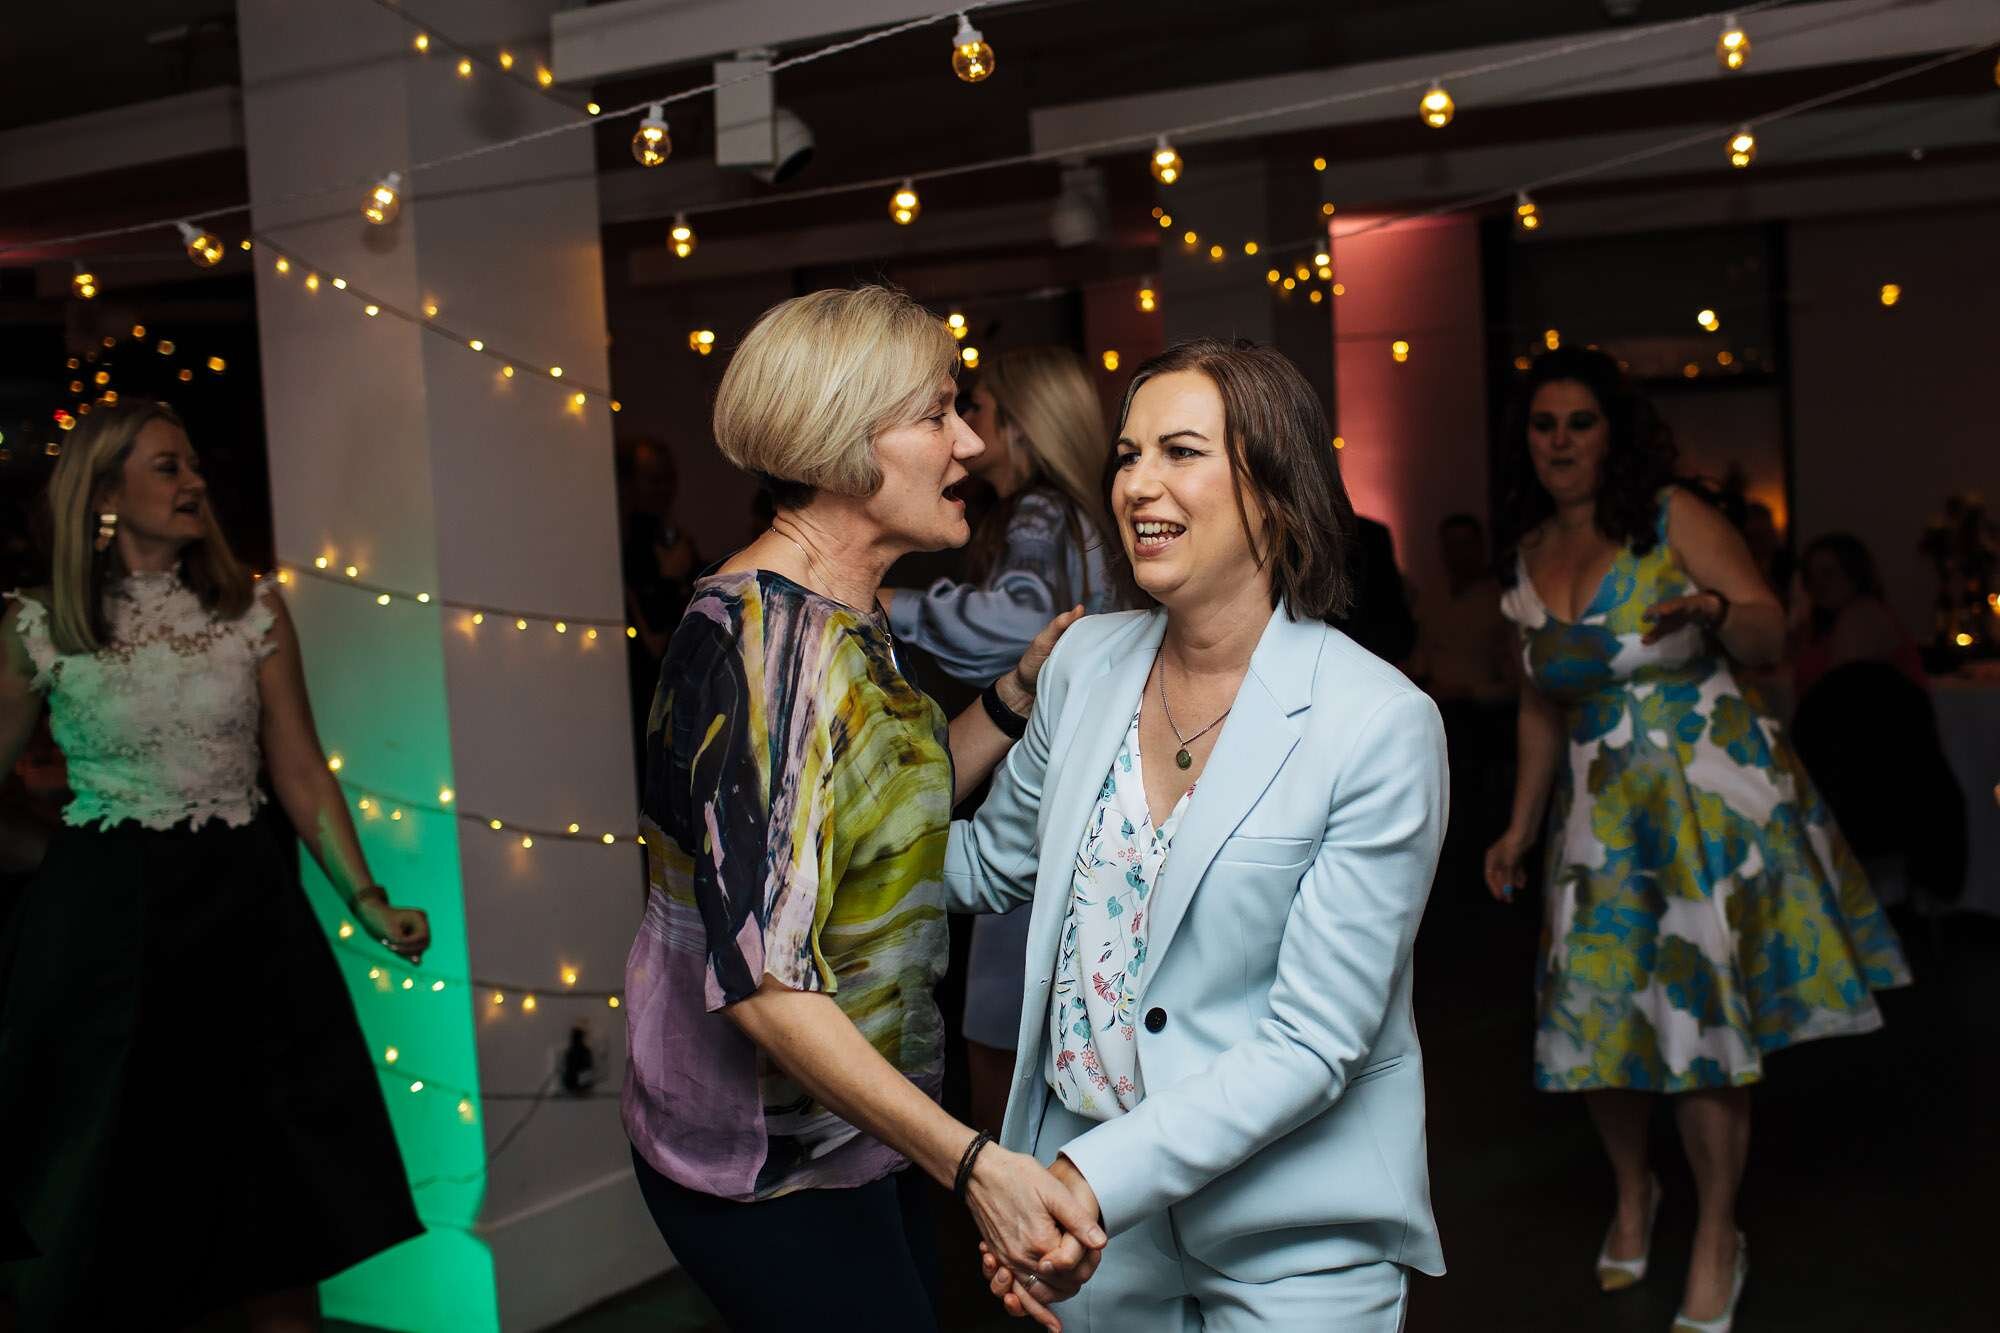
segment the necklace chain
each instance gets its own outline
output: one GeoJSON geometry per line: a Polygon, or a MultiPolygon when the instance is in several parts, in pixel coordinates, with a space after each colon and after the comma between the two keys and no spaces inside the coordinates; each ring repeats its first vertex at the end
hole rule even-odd
{"type": "Polygon", "coordinates": [[[1233,704],[1214,720],[1190,736],[1183,737],[1173,719],[1167,695],[1164,661],[1159,664],[1159,690],[1164,714],[1170,729],[1179,743],[1179,749],[1176,755],[1176,764],[1184,770],[1192,766],[1192,757],[1188,747],[1221,723],[1233,709],[1233,704]]]}

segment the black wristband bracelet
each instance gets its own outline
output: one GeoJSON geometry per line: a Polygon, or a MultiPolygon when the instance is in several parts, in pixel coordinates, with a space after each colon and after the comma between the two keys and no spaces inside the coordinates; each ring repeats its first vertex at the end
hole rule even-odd
{"type": "Polygon", "coordinates": [[[992,1141],[992,1135],[982,1130],[976,1134],[961,1156],[955,1175],[953,1186],[953,1194],[962,1200],[965,1196],[966,1187],[977,1159],[984,1147],[992,1141]]]}
{"type": "Polygon", "coordinates": [[[990,720],[1009,738],[1018,740],[1025,735],[1029,721],[1017,713],[1002,700],[998,692],[997,681],[981,692],[980,701],[990,720]]]}

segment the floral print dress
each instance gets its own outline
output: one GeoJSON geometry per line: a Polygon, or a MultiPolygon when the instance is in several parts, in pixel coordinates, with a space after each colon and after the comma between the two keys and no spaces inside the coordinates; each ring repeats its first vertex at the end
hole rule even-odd
{"type": "Polygon", "coordinates": [[[1079,847],[1068,906],[1061,933],[1050,1008],[1049,1083],[1064,1106],[1081,1117],[1103,1122],[1133,1108],[1144,1097],[1135,1036],[1135,1008],[1146,961],[1149,899],[1195,789],[1191,786],[1161,825],[1154,827],[1146,799],[1136,715],[1107,775],[1079,847]]]}
{"type": "Polygon", "coordinates": [[[1870,991],[1908,983],[1898,939],[1779,725],[1746,696],[1721,654],[1692,626],[1645,645],[1646,607],[1697,589],[1666,541],[1667,492],[1661,493],[1656,542],[1643,554],[1625,546],[1575,624],[1558,620],[1542,603],[1522,562],[1501,607],[1518,627],[1533,684],[1563,708],[1568,733],[1549,814],[1543,951],[1537,986],[1536,1084],[1550,1091],[1620,1088],[1669,1093],[1756,1083],[1764,1054],[1806,1039],[1871,1031],[1883,1021],[1870,991]]]}

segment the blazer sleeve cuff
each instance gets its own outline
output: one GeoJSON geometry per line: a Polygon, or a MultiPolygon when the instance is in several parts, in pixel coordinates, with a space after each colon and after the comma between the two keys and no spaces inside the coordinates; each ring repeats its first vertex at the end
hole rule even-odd
{"type": "Polygon", "coordinates": [[[1142,1164],[1120,1149],[1117,1136],[1105,1133],[1115,1122],[1105,1122],[1077,1137],[1060,1149],[1090,1185],[1097,1198],[1103,1225],[1108,1235],[1118,1235],[1167,1205],[1165,1200],[1153,1201],[1142,1164]]]}

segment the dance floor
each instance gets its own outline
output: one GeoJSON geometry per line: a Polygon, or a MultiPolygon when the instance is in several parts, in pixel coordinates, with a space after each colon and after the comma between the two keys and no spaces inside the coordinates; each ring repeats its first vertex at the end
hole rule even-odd
{"type": "MultiPolygon", "coordinates": [[[[1909,941],[1920,984],[1884,998],[1888,1027],[1873,1036],[1808,1045],[1775,1057],[1756,1096],[1753,1151],[1741,1209],[1754,1265],[1737,1324],[1744,1333],[1949,1333],[1992,1328],[1990,1305],[1975,1298],[1993,1234],[1991,1201],[2000,1197],[2000,1158],[1992,1132],[2000,1083],[2000,919],[1959,915],[1909,941]]],[[[1451,1273],[1414,1283],[1409,1333],[1511,1329],[1665,1333],[1675,1310],[1693,1218],[1692,1185],[1664,1111],[1656,1123],[1655,1160],[1667,1190],[1650,1279],[1613,1297],[1597,1293],[1590,1268],[1611,1206],[1609,1181],[1580,1100],[1534,1093],[1528,1083],[1535,906],[1505,909],[1468,893],[1439,894],[1418,945],[1418,1001],[1429,1076],[1433,1192],[1451,1273]]],[[[684,1277],[673,1273],[563,1324],[566,1333],[722,1333],[722,1325],[684,1277]]],[[[976,1282],[969,1222],[941,1195],[946,1330],[1025,1329],[1002,1315],[976,1282]]]]}

